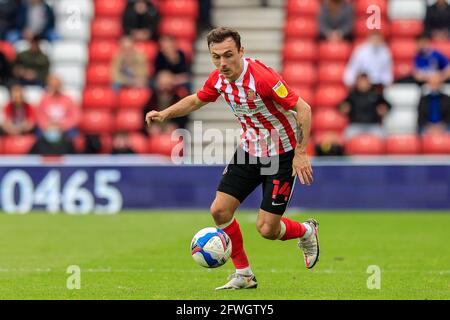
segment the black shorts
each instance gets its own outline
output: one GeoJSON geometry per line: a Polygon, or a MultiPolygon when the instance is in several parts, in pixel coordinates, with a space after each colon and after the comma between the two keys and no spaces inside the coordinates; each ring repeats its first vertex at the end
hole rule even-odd
{"type": "Polygon", "coordinates": [[[292,164],[294,156],[294,150],[290,151],[278,156],[266,157],[255,157],[244,151],[240,147],[236,151],[232,160],[225,168],[222,178],[218,187],[218,191],[231,195],[237,199],[242,203],[251,192],[262,183],[263,198],[260,208],[271,213],[280,215],[284,214],[289,202],[294,187],[295,177],[292,176],[292,164]]]}

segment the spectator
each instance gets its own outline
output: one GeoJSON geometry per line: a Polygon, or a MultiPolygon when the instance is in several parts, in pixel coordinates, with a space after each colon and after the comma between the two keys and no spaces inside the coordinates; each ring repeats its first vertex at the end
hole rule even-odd
{"type": "Polygon", "coordinates": [[[418,125],[419,133],[423,134],[428,133],[441,133],[446,131],[450,131],[450,97],[447,95],[441,92],[442,84],[441,74],[435,73],[428,78],[428,85],[431,93],[422,96],[418,108],[418,125]]]}
{"type": "Polygon", "coordinates": [[[3,112],[4,114],[2,128],[3,132],[8,135],[17,135],[30,133],[34,130],[35,126],[35,116],[34,111],[32,106],[25,101],[22,87],[19,85],[13,85],[10,89],[11,100],[4,108],[3,112]]]}
{"type": "Polygon", "coordinates": [[[435,49],[431,48],[430,43],[428,37],[424,36],[419,36],[417,43],[418,47],[418,51],[415,57],[414,64],[414,79],[418,84],[422,84],[428,81],[431,74],[440,73],[443,80],[445,81],[450,79],[450,65],[447,57],[435,49]]]}
{"type": "Polygon", "coordinates": [[[361,46],[356,48],[351,57],[344,74],[344,83],[351,88],[355,83],[357,77],[360,73],[364,73],[368,75],[370,82],[374,85],[379,87],[391,84],[393,80],[392,59],[389,47],[385,43],[382,35],[379,31],[375,31],[370,34],[365,42],[361,46]]]}
{"type": "Polygon", "coordinates": [[[322,5],[318,18],[319,30],[320,39],[335,40],[352,40],[352,35],[353,23],[354,19],[352,6],[344,0],[325,0],[322,5]]]}
{"type": "Polygon", "coordinates": [[[15,29],[7,33],[7,40],[11,42],[15,42],[21,39],[25,39],[29,40],[36,36],[40,38],[52,41],[57,39],[57,35],[55,31],[55,16],[51,7],[43,0],[24,0],[19,10],[16,23],[15,29]]]}
{"type": "MultiPolygon", "coordinates": [[[[175,78],[171,72],[167,71],[162,71],[157,75],[155,91],[143,110],[143,117],[148,112],[152,110],[156,110],[160,111],[180,100],[180,97],[176,91],[175,84],[175,78]]],[[[144,132],[149,135],[155,135],[163,133],[169,133],[178,128],[185,128],[189,118],[185,115],[184,117],[174,118],[163,124],[153,125],[150,128],[144,127],[144,132]]]]}
{"type": "Polygon", "coordinates": [[[6,35],[9,30],[13,29],[19,9],[20,5],[20,2],[16,0],[0,0],[0,39],[5,39],[6,35]]]}
{"type": "Polygon", "coordinates": [[[70,139],[74,138],[78,135],[78,131],[77,127],[81,117],[81,110],[75,103],[71,97],[62,92],[62,84],[60,79],[53,75],[49,75],[48,80],[47,91],[43,96],[37,110],[37,120],[39,128],[44,133],[48,128],[52,128],[56,127],[61,130],[64,136],[70,139]]]}
{"type": "Polygon", "coordinates": [[[30,150],[30,154],[45,155],[55,155],[74,154],[76,153],[75,148],[73,142],[64,135],[63,129],[59,127],[55,124],[49,126],[44,130],[30,150]]]}
{"type": "Polygon", "coordinates": [[[385,100],[383,96],[376,91],[371,84],[367,74],[359,74],[354,88],[349,94],[342,104],[339,107],[341,112],[348,116],[350,123],[344,134],[346,139],[349,139],[356,135],[364,133],[368,133],[376,135],[382,138],[384,134],[381,124],[384,117],[392,106],[385,100]]]}
{"type": "Polygon", "coordinates": [[[425,27],[425,31],[428,36],[434,39],[439,40],[445,40],[449,39],[450,31],[450,6],[446,0],[438,0],[432,5],[427,7],[426,15],[424,23],[425,27]]]}
{"type": "Polygon", "coordinates": [[[12,78],[12,74],[10,64],[7,58],[4,53],[0,50],[0,85],[3,86],[7,86],[12,78]]]}
{"type": "Polygon", "coordinates": [[[26,50],[22,52],[17,55],[16,60],[14,64],[13,71],[14,77],[23,85],[37,85],[44,86],[47,77],[49,72],[50,63],[48,58],[42,51],[39,44],[39,39],[35,36],[30,42],[30,49],[26,50]]]}
{"type": "Polygon", "coordinates": [[[112,71],[113,87],[117,90],[123,87],[143,87],[147,86],[148,78],[148,64],[145,56],[135,48],[133,39],[129,37],[122,37],[120,45],[121,45],[120,50],[113,59],[112,66],[112,71]]]}
{"type": "Polygon", "coordinates": [[[119,132],[114,135],[113,140],[112,154],[133,154],[135,153],[131,147],[127,132],[119,132]]]}
{"type": "Polygon", "coordinates": [[[177,47],[175,38],[169,35],[166,35],[159,38],[159,51],[155,61],[155,73],[157,74],[163,70],[167,70],[174,74],[174,83],[176,87],[183,86],[187,89],[186,96],[190,91],[190,83],[189,68],[184,52],[177,47]]]}
{"type": "Polygon", "coordinates": [[[151,39],[156,39],[157,28],[159,21],[159,14],[156,8],[151,1],[143,0],[137,0],[128,4],[123,14],[122,21],[123,29],[125,34],[131,36],[136,41],[147,41],[151,39]]]}

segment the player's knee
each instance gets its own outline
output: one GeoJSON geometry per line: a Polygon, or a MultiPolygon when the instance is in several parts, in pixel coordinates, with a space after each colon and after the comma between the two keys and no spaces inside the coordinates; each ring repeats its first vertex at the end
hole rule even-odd
{"type": "Polygon", "coordinates": [[[229,212],[231,211],[225,206],[219,204],[215,201],[211,204],[210,210],[211,214],[217,226],[230,222],[233,217],[233,212],[229,212]]]}
{"type": "Polygon", "coordinates": [[[257,227],[258,231],[261,235],[263,237],[266,239],[272,240],[276,240],[278,238],[279,232],[279,231],[274,228],[270,225],[265,223],[261,224],[258,224],[257,227]]]}

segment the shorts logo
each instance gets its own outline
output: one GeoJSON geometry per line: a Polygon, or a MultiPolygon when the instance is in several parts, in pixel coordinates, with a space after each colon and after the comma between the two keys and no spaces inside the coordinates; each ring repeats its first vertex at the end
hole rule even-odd
{"type": "Polygon", "coordinates": [[[283,81],[278,81],[276,85],[273,88],[273,89],[277,95],[281,98],[283,98],[287,97],[288,93],[287,89],[283,83],[281,82],[283,81]]]}

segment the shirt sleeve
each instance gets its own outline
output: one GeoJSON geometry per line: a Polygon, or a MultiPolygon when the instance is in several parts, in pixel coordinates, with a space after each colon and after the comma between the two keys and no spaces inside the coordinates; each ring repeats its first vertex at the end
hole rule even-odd
{"type": "Polygon", "coordinates": [[[214,86],[218,79],[218,74],[216,70],[215,72],[211,73],[201,89],[197,92],[197,96],[201,101],[206,102],[213,102],[217,100],[217,99],[220,95],[218,91],[214,86]]]}
{"type": "Polygon", "coordinates": [[[290,110],[294,108],[299,98],[299,97],[288,85],[282,78],[279,74],[272,70],[269,70],[270,73],[265,76],[261,77],[258,82],[259,86],[257,91],[265,97],[269,98],[274,101],[278,104],[282,106],[286,110],[290,110]]]}

